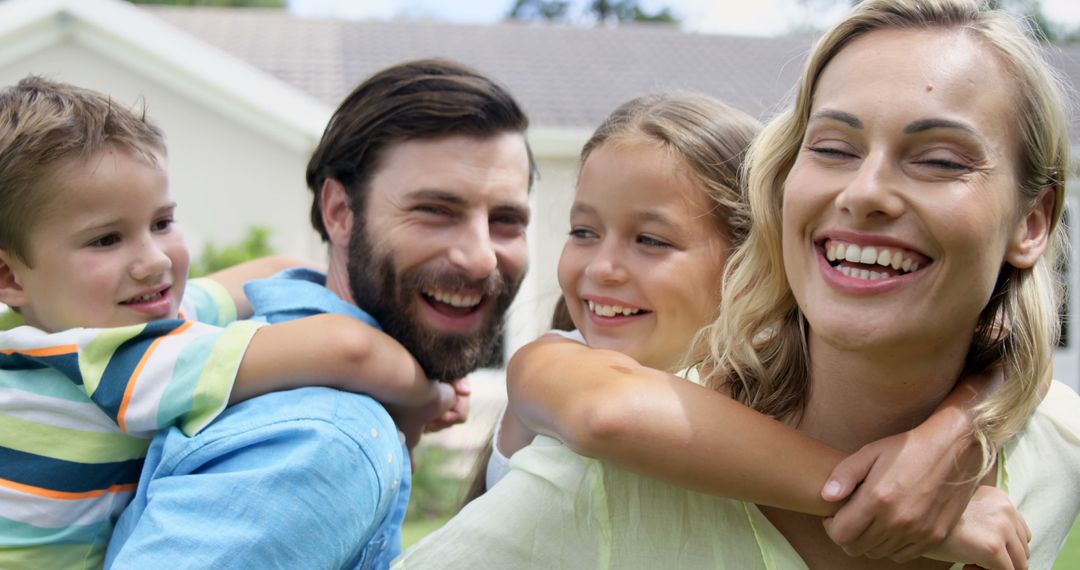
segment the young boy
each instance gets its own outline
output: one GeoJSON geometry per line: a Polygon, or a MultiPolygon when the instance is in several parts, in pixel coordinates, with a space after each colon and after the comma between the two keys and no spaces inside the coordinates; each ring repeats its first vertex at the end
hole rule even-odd
{"type": "Polygon", "coordinates": [[[13,309],[0,314],[0,568],[100,567],[113,525],[135,488],[150,438],[159,430],[176,424],[191,436],[212,421],[226,405],[268,392],[308,385],[324,385],[368,394],[378,400],[413,410],[412,422],[431,420],[449,406],[453,389],[429,381],[405,348],[372,326],[342,315],[325,314],[272,325],[241,321],[252,313],[242,293],[243,282],[282,270],[289,260],[273,258],[245,264],[187,284],[188,253],[172,214],[175,208],[164,167],[165,147],[161,131],[144,117],[93,91],[31,77],[0,93],[0,301],[13,309]]]}

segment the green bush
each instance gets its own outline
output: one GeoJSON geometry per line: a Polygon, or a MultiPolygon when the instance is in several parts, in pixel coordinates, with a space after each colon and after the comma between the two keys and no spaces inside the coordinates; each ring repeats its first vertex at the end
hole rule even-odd
{"type": "Polygon", "coordinates": [[[412,485],[406,520],[415,521],[448,517],[454,513],[459,504],[462,488],[462,479],[449,473],[448,465],[457,458],[458,453],[436,445],[422,442],[415,449],[413,455],[415,469],[412,475],[412,485]]]}
{"type": "Polygon", "coordinates": [[[240,242],[219,248],[212,242],[207,242],[198,258],[192,260],[189,272],[191,277],[197,277],[209,274],[244,262],[274,254],[274,250],[269,243],[270,229],[262,226],[254,226],[249,229],[246,236],[240,242]]]}

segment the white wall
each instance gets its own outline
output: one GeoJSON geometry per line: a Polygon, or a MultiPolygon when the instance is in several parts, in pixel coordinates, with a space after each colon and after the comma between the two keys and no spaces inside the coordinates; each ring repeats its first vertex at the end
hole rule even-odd
{"type": "Polygon", "coordinates": [[[46,48],[0,67],[0,84],[9,85],[32,73],[102,91],[127,105],[144,98],[150,113],[164,129],[169,152],[169,166],[172,189],[179,204],[178,219],[194,255],[198,255],[207,239],[219,244],[235,242],[243,237],[251,225],[265,225],[272,229],[272,244],[279,252],[317,259],[321,257],[323,249],[307,221],[310,198],[302,177],[310,150],[301,152],[287,148],[255,132],[234,120],[187,98],[151,79],[74,42],[67,41],[46,48]]]}

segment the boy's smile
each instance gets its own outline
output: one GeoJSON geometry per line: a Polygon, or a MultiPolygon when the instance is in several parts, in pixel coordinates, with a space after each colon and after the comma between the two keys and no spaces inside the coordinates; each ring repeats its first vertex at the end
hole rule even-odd
{"type": "Polygon", "coordinates": [[[110,148],[85,160],[76,159],[56,169],[56,196],[46,207],[47,212],[33,228],[29,240],[29,260],[14,259],[8,252],[0,252],[14,274],[17,291],[8,291],[8,304],[19,308],[27,324],[50,332],[77,327],[110,327],[144,323],[155,319],[176,318],[186,282],[189,258],[182,236],[172,217],[176,205],[169,192],[167,174],[159,163],[153,164],[118,149],[110,148]]]}

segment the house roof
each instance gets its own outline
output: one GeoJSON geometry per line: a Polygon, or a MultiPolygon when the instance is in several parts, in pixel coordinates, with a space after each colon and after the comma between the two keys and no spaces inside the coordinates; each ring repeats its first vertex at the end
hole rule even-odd
{"type": "Polygon", "coordinates": [[[7,0],[0,3],[0,66],[60,43],[71,43],[138,72],[289,147],[307,150],[316,143],[334,106],[313,98],[304,90],[257,69],[188,33],[126,2],[111,0],[7,0]]]}
{"type": "MultiPolygon", "coordinates": [[[[660,90],[690,90],[709,94],[764,120],[784,102],[797,77],[813,38],[803,35],[768,38],[686,33],[670,27],[640,26],[600,29],[515,23],[488,25],[463,25],[418,21],[373,21],[310,19],[271,9],[189,8],[146,8],[164,20],[334,106],[356,85],[378,69],[409,59],[436,55],[465,62],[503,82],[522,102],[536,127],[591,130],[618,104],[634,96],[660,90]]],[[[1049,57],[1073,85],[1080,85],[1080,46],[1053,47],[1049,57]]],[[[1080,115],[1072,123],[1073,140],[1080,140],[1080,115]]]]}

